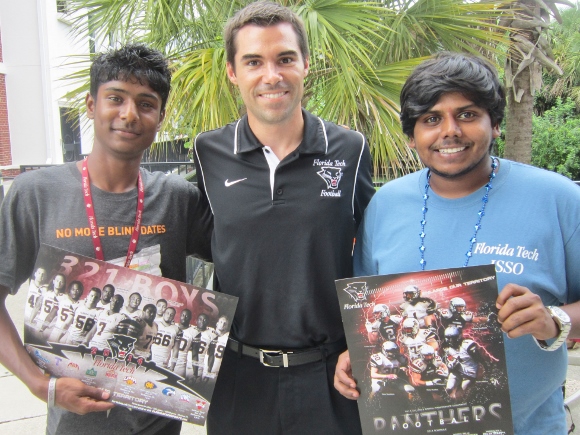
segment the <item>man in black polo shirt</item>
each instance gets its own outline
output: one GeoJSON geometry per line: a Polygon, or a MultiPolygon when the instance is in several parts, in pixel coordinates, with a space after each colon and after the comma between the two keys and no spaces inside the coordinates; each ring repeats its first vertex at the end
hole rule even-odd
{"type": "Polygon", "coordinates": [[[238,87],[247,109],[247,116],[222,128],[197,136],[195,147],[199,186],[208,197],[214,217],[212,247],[217,285],[220,290],[240,298],[215,390],[208,419],[208,434],[301,433],[334,434],[355,434],[361,432],[357,408],[335,392],[332,385],[337,353],[346,347],[334,279],[352,276],[351,255],[355,232],[363,212],[374,191],[371,180],[371,158],[365,139],[361,134],[322,120],[302,109],[303,83],[308,71],[308,49],[304,27],[299,18],[288,9],[273,3],[259,1],[241,10],[225,26],[228,78],[238,87]]]}

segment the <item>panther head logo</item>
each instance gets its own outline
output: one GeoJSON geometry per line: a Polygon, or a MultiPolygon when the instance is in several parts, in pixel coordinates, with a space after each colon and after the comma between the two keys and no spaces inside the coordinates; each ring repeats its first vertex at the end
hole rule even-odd
{"type": "Polygon", "coordinates": [[[338,189],[339,183],[341,179],[343,174],[341,168],[326,167],[322,167],[322,169],[317,172],[320,177],[324,179],[326,183],[328,188],[334,190],[338,189]]]}
{"type": "Polygon", "coordinates": [[[112,353],[113,357],[124,361],[133,349],[136,338],[123,335],[114,334],[112,338],[107,340],[112,353]]]}
{"type": "Polygon", "coordinates": [[[368,293],[368,288],[366,282],[355,282],[353,283],[349,283],[344,290],[346,292],[352,297],[355,302],[360,302],[365,301],[368,293]]]}

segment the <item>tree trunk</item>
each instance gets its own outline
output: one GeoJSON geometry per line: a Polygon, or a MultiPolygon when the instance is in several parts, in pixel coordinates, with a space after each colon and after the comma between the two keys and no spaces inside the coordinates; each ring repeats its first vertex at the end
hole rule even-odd
{"type": "Polygon", "coordinates": [[[532,122],[534,98],[531,92],[530,75],[530,68],[525,68],[514,80],[515,89],[520,89],[524,91],[520,103],[515,101],[514,94],[512,89],[507,89],[508,97],[506,112],[505,143],[504,157],[508,159],[528,164],[531,163],[532,122]]]}

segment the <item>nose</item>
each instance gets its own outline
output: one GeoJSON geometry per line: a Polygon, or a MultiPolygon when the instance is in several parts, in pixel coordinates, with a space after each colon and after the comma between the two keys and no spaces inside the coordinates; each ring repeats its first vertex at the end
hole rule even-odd
{"type": "Polygon", "coordinates": [[[265,66],[264,81],[265,83],[274,85],[283,80],[278,66],[276,63],[266,63],[265,66]]]}
{"type": "Polygon", "coordinates": [[[462,135],[461,129],[457,121],[453,116],[448,116],[443,119],[442,125],[442,132],[444,137],[458,137],[462,135]]]}
{"type": "Polygon", "coordinates": [[[120,116],[125,122],[130,123],[134,121],[138,118],[138,112],[137,105],[135,101],[129,98],[127,98],[121,108],[120,112],[120,116]]]}

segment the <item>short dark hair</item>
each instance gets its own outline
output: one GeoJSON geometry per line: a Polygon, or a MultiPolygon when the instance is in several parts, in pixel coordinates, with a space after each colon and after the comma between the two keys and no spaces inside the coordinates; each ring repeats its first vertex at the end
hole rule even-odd
{"type": "Polygon", "coordinates": [[[232,17],[227,22],[224,29],[224,38],[227,60],[233,67],[236,53],[236,47],[235,42],[238,31],[244,26],[252,24],[262,27],[267,27],[283,23],[288,23],[292,25],[297,37],[300,50],[304,60],[309,56],[308,42],[305,28],[303,23],[298,15],[288,8],[273,2],[261,0],[251,3],[240,10],[232,17]]]}
{"type": "Polygon", "coordinates": [[[420,64],[410,75],[402,88],[400,96],[401,109],[400,118],[403,130],[407,136],[412,137],[417,119],[432,108],[438,101],[443,94],[457,92],[474,102],[477,106],[488,110],[492,126],[496,126],[502,123],[506,102],[505,92],[500,82],[495,68],[485,59],[472,55],[457,53],[443,52],[420,64]]]}
{"type": "Polygon", "coordinates": [[[157,311],[156,306],[153,304],[148,304],[144,306],[142,310],[143,312],[147,310],[151,311],[152,310],[155,314],[157,311]]]}
{"type": "Polygon", "coordinates": [[[169,94],[171,83],[171,73],[166,59],[161,52],[141,44],[129,44],[118,49],[99,54],[94,60],[90,69],[90,93],[95,100],[99,87],[104,83],[115,80],[125,81],[136,80],[141,84],[149,86],[161,96],[161,111],[164,110],[169,94]]]}

